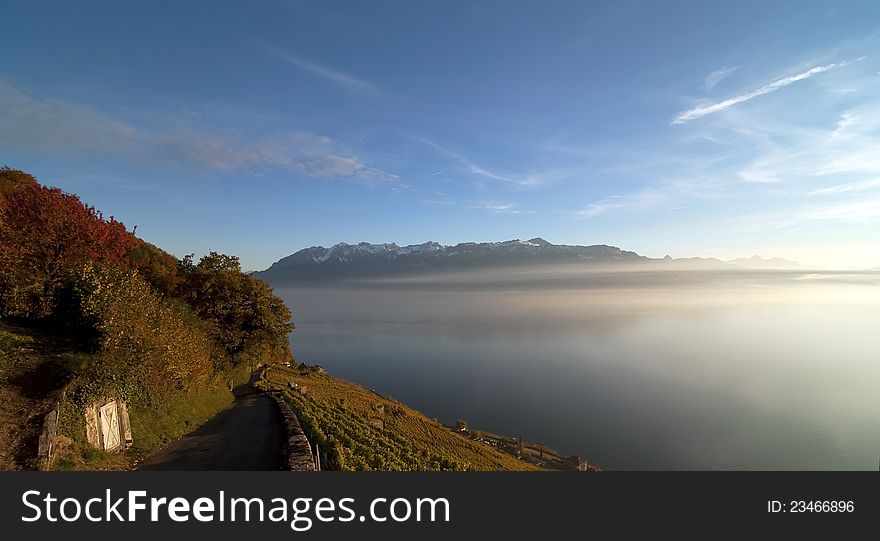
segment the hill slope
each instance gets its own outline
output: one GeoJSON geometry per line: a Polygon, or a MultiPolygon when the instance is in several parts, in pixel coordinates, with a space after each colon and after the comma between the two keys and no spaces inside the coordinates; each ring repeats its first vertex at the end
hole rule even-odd
{"type": "Polygon", "coordinates": [[[30,174],[4,166],[0,170],[0,414],[0,469],[46,467],[65,469],[127,468],[130,462],[190,430],[230,402],[229,382],[241,379],[253,364],[291,360],[288,335],[293,329],[290,311],[265,283],[242,272],[237,257],[211,252],[196,262],[190,256],[180,260],[141,239],[114,217],[108,218],[75,195],[40,183],[30,174]],[[133,448],[120,441],[122,453],[97,451],[87,440],[86,411],[110,399],[125,401],[135,439],[133,448]],[[36,438],[44,414],[57,409],[56,441],[41,461],[32,460],[37,453],[36,438]]]}
{"type": "Polygon", "coordinates": [[[289,368],[274,366],[266,371],[260,384],[263,388],[283,390],[284,396],[295,412],[307,433],[328,455],[327,459],[335,470],[477,470],[481,471],[538,470],[543,468],[500,451],[488,444],[470,439],[404,405],[357,384],[345,381],[307,367],[289,368]],[[295,390],[290,387],[291,382],[296,385],[295,390]]]}

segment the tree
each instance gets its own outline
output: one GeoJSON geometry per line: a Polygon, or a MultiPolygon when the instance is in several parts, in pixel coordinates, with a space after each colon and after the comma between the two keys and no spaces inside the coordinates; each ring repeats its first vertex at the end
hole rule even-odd
{"type": "Polygon", "coordinates": [[[0,169],[0,201],[10,194],[23,188],[31,187],[38,184],[36,178],[29,174],[22,171],[13,169],[7,166],[5,166],[0,169]]]}
{"type": "Polygon", "coordinates": [[[27,173],[3,167],[0,171],[0,279],[0,314],[40,318],[50,314],[54,295],[62,280],[64,271],[88,261],[95,261],[124,267],[129,265],[125,255],[140,242],[124,225],[111,216],[108,221],[93,207],[83,204],[77,196],[63,192],[59,189],[42,186],[27,173]]]}
{"type": "Polygon", "coordinates": [[[133,248],[126,255],[130,266],[138,271],[144,279],[148,282],[160,293],[166,296],[174,296],[182,280],[179,274],[180,261],[175,257],[154,245],[147,242],[142,241],[133,248]]]}
{"type": "Polygon", "coordinates": [[[271,360],[279,361],[290,359],[288,335],[294,328],[289,310],[281,299],[274,295],[266,283],[242,272],[238,257],[211,252],[194,265],[190,256],[181,261],[181,283],[178,289],[181,298],[196,310],[198,316],[213,326],[213,338],[224,350],[233,364],[271,360]]]}

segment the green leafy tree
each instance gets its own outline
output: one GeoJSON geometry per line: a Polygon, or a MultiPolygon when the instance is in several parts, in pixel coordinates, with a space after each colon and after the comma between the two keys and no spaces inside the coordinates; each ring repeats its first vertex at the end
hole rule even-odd
{"type": "Polygon", "coordinates": [[[274,295],[266,283],[242,272],[238,257],[211,252],[194,265],[191,257],[184,258],[181,263],[180,297],[196,310],[199,317],[212,325],[214,339],[226,353],[233,364],[257,362],[264,360],[288,360],[291,356],[288,344],[288,335],[294,328],[289,310],[281,299],[274,295]]]}
{"type": "Polygon", "coordinates": [[[170,254],[150,243],[142,241],[125,254],[131,267],[138,270],[142,277],[148,282],[159,292],[167,296],[174,296],[178,287],[182,281],[179,272],[180,263],[178,259],[170,254]]]}

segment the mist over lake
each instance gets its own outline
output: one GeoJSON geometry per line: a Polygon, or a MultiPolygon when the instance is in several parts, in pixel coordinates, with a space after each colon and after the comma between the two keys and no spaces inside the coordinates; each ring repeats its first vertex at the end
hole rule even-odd
{"type": "Polygon", "coordinates": [[[711,271],[640,269],[636,272],[607,267],[585,271],[562,266],[512,271],[492,270],[275,289],[292,309],[297,328],[290,339],[298,361],[321,364],[332,374],[366,385],[448,423],[464,418],[474,427],[542,442],[610,469],[876,469],[880,452],[880,284],[878,274],[786,271],[711,271]]]}

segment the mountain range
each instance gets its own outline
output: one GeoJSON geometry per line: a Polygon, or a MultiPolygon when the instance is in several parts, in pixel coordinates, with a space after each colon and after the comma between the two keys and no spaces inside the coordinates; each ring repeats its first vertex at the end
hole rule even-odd
{"type": "Polygon", "coordinates": [[[797,263],[778,258],[765,259],[757,256],[726,261],[713,258],[651,258],[609,245],[555,245],[539,237],[528,240],[516,240],[482,243],[467,242],[449,246],[433,242],[403,246],[394,243],[374,244],[363,242],[356,244],[339,243],[329,248],[315,246],[298,251],[272,264],[269,268],[253,275],[275,285],[285,285],[295,283],[406,275],[416,273],[479,269],[503,266],[521,266],[535,264],[579,263],[588,265],[613,264],[638,264],[655,263],[672,268],[738,268],[783,269],[798,268],[797,263]]]}

